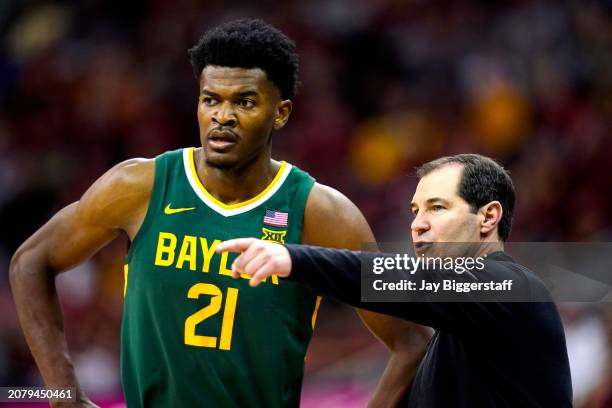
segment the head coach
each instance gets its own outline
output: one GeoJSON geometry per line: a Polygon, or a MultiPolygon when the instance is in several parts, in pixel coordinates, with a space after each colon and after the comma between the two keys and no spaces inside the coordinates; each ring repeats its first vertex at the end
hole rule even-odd
{"type": "MultiPolygon", "coordinates": [[[[235,277],[241,273],[251,275],[251,285],[255,286],[263,279],[273,274],[299,282],[351,305],[402,318],[432,327],[436,330],[412,384],[408,406],[430,408],[467,407],[572,407],[571,381],[564,333],[557,307],[551,301],[511,302],[501,300],[452,302],[428,301],[394,303],[361,301],[362,263],[369,263],[380,254],[295,245],[281,245],[262,242],[254,239],[237,239],[218,245],[217,250],[243,252],[232,265],[235,277]]],[[[513,281],[515,286],[530,293],[548,293],[536,275],[504,253],[504,242],[509,236],[515,197],[512,181],[507,172],[494,160],[475,154],[463,154],[437,159],[422,166],[417,173],[420,179],[411,203],[414,218],[411,227],[416,254],[427,254],[436,244],[453,242],[474,243],[478,249],[473,253],[458,253],[455,246],[438,246],[439,256],[484,256],[483,268],[475,274],[467,273],[460,276],[465,281],[513,281]]],[[[440,271],[419,271],[413,274],[397,271],[407,280],[425,276],[434,282],[440,271]]]]}

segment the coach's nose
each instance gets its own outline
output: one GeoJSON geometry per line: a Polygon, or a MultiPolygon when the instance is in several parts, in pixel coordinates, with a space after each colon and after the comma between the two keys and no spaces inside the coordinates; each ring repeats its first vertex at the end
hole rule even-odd
{"type": "Polygon", "coordinates": [[[411,224],[411,230],[413,241],[415,241],[423,234],[429,230],[431,226],[426,216],[425,211],[417,213],[414,217],[414,219],[411,224]]]}

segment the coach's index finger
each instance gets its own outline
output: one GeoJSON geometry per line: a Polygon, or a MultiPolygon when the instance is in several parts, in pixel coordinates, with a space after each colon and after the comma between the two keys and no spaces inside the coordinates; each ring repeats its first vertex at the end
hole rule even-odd
{"type": "Polygon", "coordinates": [[[254,238],[236,238],[238,239],[233,239],[222,242],[217,245],[215,249],[215,253],[220,253],[228,251],[229,252],[244,252],[253,244],[258,240],[254,238]]]}

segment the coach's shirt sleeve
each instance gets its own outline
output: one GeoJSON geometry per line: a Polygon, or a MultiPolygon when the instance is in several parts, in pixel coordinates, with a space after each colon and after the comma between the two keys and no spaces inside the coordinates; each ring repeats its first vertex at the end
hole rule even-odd
{"type": "MultiPolygon", "coordinates": [[[[380,253],[359,252],[298,245],[286,245],[292,260],[292,271],[289,279],[306,285],[324,295],[331,296],[352,306],[409,320],[432,327],[457,333],[461,332],[475,334],[474,329],[485,329],[503,325],[503,331],[511,335],[512,323],[521,321],[523,317],[531,312],[530,303],[525,304],[489,301],[485,302],[473,301],[451,302],[428,301],[427,299],[417,298],[418,294],[406,294],[413,297],[404,302],[362,302],[361,297],[361,275],[362,262],[371,264],[374,257],[380,257],[380,253]]],[[[492,279],[497,280],[512,279],[515,285],[522,287],[526,291],[538,290],[545,291],[544,285],[539,285],[538,280],[526,275],[524,270],[507,255],[501,252],[489,255],[485,262],[484,275],[484,280],[492,279]]],[[[440,279],[437,271],[428,271],[430,280],[440,279]]],[[[414,279],[414,275],[406,274],[406,279],[414,279]]]]}
{"type": "MultiPolygon", "coordinates": [[[[329,295],[353,306],[413,321],[437,329],[413,381],[408,406],[413,407],[571,407],[572,396],[571,381],[563,328],[559,314],[554,303],[544,300],[541,293],[536,301],[528,302],[482,301],[476,296],[460,302],[429,301],[425,298],[414,301],[414,293],[406,292],[406,302],[361,302],[361,276],[366,276],[374,258],[385,254],[287,245],[292,261],[292,272],[289,279],[305,284],[325,295],[329,295]]],[[[502,251],[487,255],[484,268],[477,275],[458,277],[466,282],[511,279],[522,289],[547,294],[545,286],[532,272],[515,262],[502,251]]],[[[443,271],[421,271],[419,279],[438,280],[443,271]]],[[[398,270],[398,278],[415,279],[408,273],[402,275],[398,270]]]]}

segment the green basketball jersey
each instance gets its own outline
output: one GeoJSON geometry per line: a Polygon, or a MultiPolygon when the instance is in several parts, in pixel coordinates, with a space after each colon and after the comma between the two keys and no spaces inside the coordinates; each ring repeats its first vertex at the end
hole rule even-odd
{"type": "Polygon", "coordinates": [[[198,178],[194,164],[193,147],[162,154],[156,158],[155,180],[147,213],[127,255],[121,362],[122,383],[128,407],[295,407],[299,405],[305,353],[312,334],[317,298],[315,293],[297,284],[273,276],[256,288],[249,287],[247,279],[231,279],[231,264],[237,254],[215,254],[214,249],[219,242],[236,237],[254,237],[285,243],[299,243],[306,200],[315,180],[308,174],[284,162],[271,184],[256,197],[240,204],[225,205],[208,193],[198,178]]]}

